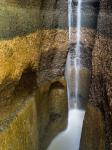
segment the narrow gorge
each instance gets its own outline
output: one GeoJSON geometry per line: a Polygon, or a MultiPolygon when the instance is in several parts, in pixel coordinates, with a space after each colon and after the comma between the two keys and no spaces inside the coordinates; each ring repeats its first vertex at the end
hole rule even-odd
{"type": "MultiPolygon", "coordinates": [[[[70,96],[66,93],[69,85],[69,95],[74,97],[74,87],[71,85],[75,86],[75,96],[77,95],[79,102],[78,107],[86,109],[83,125],[80,144],[80,150],[112,150],[112,4],[111,0],[73,0],[72,3],[72,13],[68,8],[68,0],[2,0],[0,3],[0,79],[0,150],[46,150],[58,134],[63,132],[67,127],[69,114],[68,113],[68,106],[71,107],[71,105],[68,100],[70,96]],[[71,61],[71,65],[77,64],[78,68],[78,76],[81,82],[77,83],[78,80],[76,76],[72,83],[70,80],[74,78],[74,69],[70,76],[65,74],[70,71],[66,71],[67,62],[69,56],[74,58],[79,58],[74,62],[71,61]],[[81,2],[81,9],[80,24],[77,20],[78,15],[76,10],[79,8],[79,1],[81,2]],[[75,52],[77,45],[80,47],[80,54],[75,52]],[[80,25],[79,31],[77,28],[78,24],[80,25]],[[77,41],[78,37],[80,40],[79,44],[77,41]],[[80,33],[80,37],[76,34],[80,33]],[[82,104],[82,99],[85,100],[82,104]]],[[[74,100],[73,98],[72,106],[75,107],[74,100]]],[[[69,65],[67,69],[71,69],[69,65]]]]}

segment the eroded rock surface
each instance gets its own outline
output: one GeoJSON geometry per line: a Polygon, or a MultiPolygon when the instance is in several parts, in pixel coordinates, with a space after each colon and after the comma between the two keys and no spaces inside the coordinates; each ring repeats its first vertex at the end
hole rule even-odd
{"type": "MultiPolygon", "coordinates": [[[[64,70],[68,48],[67,12],[67,1],[50,1],[50,6],[48,1],[26,1],[9,0],[0,2],[1,19],[0,28],[0,95],[0,149],[10,149],[10,147],[16,150],[23,149],[45,150],[51,140],[57,133],[66,127],[67,107],[66,86],[65,81],[61,79],[64,74],[64,70]],[[34,94],[31,99],[29,97],[33,94],[31,93],[36,93],[36,97],[34,94]],[[63,120],[63,125],[61,124],[63,120]]],[[[111,0],[102,0],[100,3],[100,11],[98,16],[97,29],[97,33],[94,32],[94,27],[89,25],[83,26],[81,29],[81,41],[85,46],[90,48],[93,50],[92,55],[92,79],[90,99],[91,104],[87,110],[87,116],[85,121],[82,139],[82,149],[90,150],[104,150],[102,149],[110,150],[112,141],[112,130],[111,132],[112,124],[111,120],[112,118],[112,88],[111,76],[112,72],[111,68],[112,56],[112,27],[111,29],[112,19],[111,0]],[[94,43],[94,38],[96,35],[95,44],[94,43]],[[106,139],[106,149],[105,146],[105,137],[106,139]],[[105,135],[104,132],[104,127],[105,129],[105,135]],[[99,133],[99,136],[96,134],[99,133]]],[[[74,25],[73,32],[77,32],[74,25]]],[[[93,13],[91,12],[89,16],[90,19],[93,13]]],[[[73,39],[74,42],[77,39],[73,39]]]]}

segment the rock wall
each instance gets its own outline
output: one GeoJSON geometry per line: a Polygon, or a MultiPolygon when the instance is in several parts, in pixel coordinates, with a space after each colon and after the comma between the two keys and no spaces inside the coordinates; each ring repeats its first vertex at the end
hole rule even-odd
{"type": "MultiPolygon", "coordinates": [[[[55,135],[66,127],[67,109],[67,101],[65,80],[63,78],[66,59],[68,48],[67,10],[67,0],[61,0],[57,1],[53,0],[45,1],[47,0],[40,1],[30,0],[32,1],[3,0],[0,4],[0,65],[0,132],[0,150],[5,149],[7,150],[12,149],[44,150],[55,135]]],[[[112,57],[111,53],[112,45],[112,14],[112,5],[111,0],[101,0],[99,5],[100,11],[95,11],[95,15],[98,15],[97,26],[97,33],[93,32],[96,27],[90,24],[83,22],[81,30],[81,42],[92,49],[92,81],[90,95],[90,103],[87,110],[87,115],[85,120],[81,144],[81,149],[92,150],[104,150],[102,149],[110,150],[112,141],[112,114],[112,102],[111,63],[112,57]],[[95,36],[95,42],[93,41],[95,36]]],[[[85,18],[91,18],[93,14],[90,9],[86,9],[85,18]]],[[[75,24],[72,31],[76,33],[75,24]]],[[[74,42],[77,39],[73,39],[74,42]]]]}

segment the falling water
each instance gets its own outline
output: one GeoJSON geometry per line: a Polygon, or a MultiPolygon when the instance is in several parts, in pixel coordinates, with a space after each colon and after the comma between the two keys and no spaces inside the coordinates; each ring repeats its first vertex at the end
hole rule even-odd
{"type": "Polygon", "coordinates": [[[77,5],[77,22],[76,26],[77,31],[75,33],[73,30],[74,18],[74,11],[73,0],[68,0],[68,12],[69,36],[69,44],[70,46],[67,58],[65,73],[65,76],[67,84],[68,102],[68,110],[69,108],[68,117],[68,124],[67,129],[63,132],[62,132],[57,136],[55,138],[51,143],[49,147],[48,146],[48,150],[79,150],[80,146],[80,142],[82,129],[85,112],[85,108],[84,104],[86,99],[83,98],[83,94],[80,89],[80,83],[83,82],[81,76],[81,71],[83,67],[82,68],[81,60],[82,46],[80,42],[81,41],[80,37],[81,33],[81,8],[82,0],[78,0],[77,5]],[[73,38],[74,40],[76,36],[76,41],[73,41],[73,38]]]}
{"type": "Polygon", "coordinates": [[[71,50],[70,48],[67,59],[66,66],[65,75],[67,83],[68,99],[69,105],[69,109],[74,108],[78,107],[77,106],[78,97],[79,75],[81,65],[80,54],[81,53],[80,50],[80,38],[81,22],[81,4],[82,0],[78,0],[77,11],[77,32],[72,32],[72,26],[74,22],[73,5],[72,7],[73,3],[72,0],[68,0],[68,14],[69,22],[68,20],[69,28],[69,43],[72,43],[74,37],[77,36],[76,39],[76,43],[75,48],[74,46],[71,50]]]}
{"type": "Polygon", "coordinates": [[[77,11],[77,29],[76,33],[72,32],[72,24],[74,23],[74,19],[72,5],[73,5],[72,0],[69,0],[68,12],[69,24],[69,40],[70,44],[71,44],[75,36],[77,36],[75,46],[69,49],[66,65],[65,75],[67,83],[68,101],[69,108],[68,123],[68,127],[66,131],[68,133],[68,137],[70,142],[68,145],[69,145],[69,150],[79,150],[80,144],[81,135],[83,123],[84,115],[85,115],[85,111],[81,109],[81,106],[79,100],[79,93],[80,93],[79,89],[80,79],[81,61],[80,54],[81,56],[81,51],[80,47],[81,47],[80,43],[81,39],[80,40],[81,30],[81,8],[82,0],[78,0],[77,11]],[[70,146],[70,143],[71,143],[72,146],[70,146]]]}

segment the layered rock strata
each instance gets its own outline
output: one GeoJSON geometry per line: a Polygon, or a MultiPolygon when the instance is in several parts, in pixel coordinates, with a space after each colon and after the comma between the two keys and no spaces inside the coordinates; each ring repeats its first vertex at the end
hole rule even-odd
{"type": "MultiPolygon", "coordinates": [[[[0,3],[0,21],[0,73],[0,149],[24,149],[40,150],[46,148],[54,136],[66,127],[67,110],[66,87],[65,81],[62,78],[64,74],[64,70],[68,48],[67,12],[67,1],[34,1],[36,0],[28,1],[5,0],[0,3]],[[62,120],[64,124],[61,124],[62,120]]],[[[111,67],[112,31],[111,26],[112,22],[111,7],[111,0],[102,0],[99,5],[100,9],[97,24],[97,34],[94,33],[95,26],[90,26],[94,24],[89,24],[89,20],[93,14],[86,12],[91,10],[87,8],[84,14],[87,19],[88,17],[88,23],[83,22],[81,30],[81,42],[88,47],[92,49],[92,80],[90,98],[91,105],[88,106],[87,112],[87,116],[85,120],[82,139],[81,149],[93,150],[96,149],[104,149],[108,150],[111,148],[112,138],[111,124],[112,114],[112,100],[111,67]],[[105,146],[105,136],[106,138],[106,149],[105,146]],[[104,133],[104,128],[105,128],[106,137],[104,133]],[[95,36],[95,45],[93,42],[95,36]]],[[[72,32],[76,32],[75,24],[72,32]]],[[[94,9],[96,16],[98,12],[94,9]]],[[[77,39],[73,39],[74,42],[77,39]]]]}

